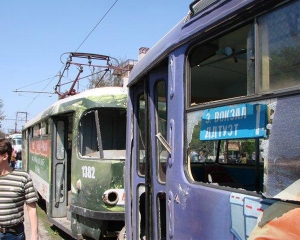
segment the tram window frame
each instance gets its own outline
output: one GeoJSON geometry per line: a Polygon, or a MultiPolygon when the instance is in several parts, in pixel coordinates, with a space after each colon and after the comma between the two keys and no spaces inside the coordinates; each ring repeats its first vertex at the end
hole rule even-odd
{"type": "Polygon", "coordinates": [[[229,187],[232,189],[243,189],[249,191],[263,192],[263,181],[264,161],[259,147],[262,146],[264,138],[255,139],[250,137],[242,139],[230,137],[227,140],[226,138],[213,140],[201,140],[200,134],[200,130],[203,130],[202,124],[204,124],[202,119],[205,114],[205,110],[196,110],[198,111],[189,112],[187,116],[187,139],[188,153],[188,175],[194,182],[206,184],[213,187],[217,185],[223,187],[229,187]],[[195,154],[201,151],[203,152],[203,158],[195,154]],[[247,157],[244,159],[241,155],[247,152],[247,157]]]}
{"type": "Polygon", "coordinates": [[[37,138],[49,135],[51,132],[50,124],[49,123],[49,119],[44,120],[36,124],[32,127],[31,126],[31,130],[30,134],[31,138],[37,138]]]}
{"type": "Polygon", "coordinates": [[[198,106],[209,103],[216,103],[225,99],[233,99],[253,95],[255,91],[254,76],[255,71],[254,67],[254,24],[252,22],[216,38],[206,43],[194,44],[188,53],[188,62],[189,66],[188,71],[189,72],[188,76],[187,87],[188,93],[187,106],[188,108],[198,106]]]}
{"type": "Polygon", "coordinates": [[[55,140],[56,148],[56,159],[59,160],[64,160],[65,158],[66,153],[65,150],[65,121],[61,120],[58,120],[56,124],[56,129],[57,127],[55,140]]]}
{"type": "MultiPolygon", "coordinates": [[[[256,104],[259,102],[266,105],[268,110],[268,126],[266,125],[266,130],[272,132],[266,139],[262,138],[257,140],[255,153],[256,163],[256,169],[263,170],[259,180],[263,186],[263,192],[266,197],[271,197],[281,198],[286,200],[299,201],[299,199],[292,196],[288,196],[281,193],[291,186],[290,184],[299,184],[299,165],[296,160],[299,159],[300,154],[295,144],[299,141],[289,140],[291,133],[296,134],[299,128],[296,122],[290,118],[289,112],[292,116],[294,108],[299,107],[299,96],[293,94],[299,89],[300,80],[291,77],[293,74],[299,76],[298,69],[294,68],[295,61],[291,63],[287,66],[283,64],[283,69],[278,70],[273,65],[273,71],[276,70],[283,75],[274,76],[279,78],[286,75],[288,80],[285,82],[285,78],[277,79],[272,82],[272,72],[267,68],[272,60],[270,57],[275,55],[260,53],[263,44],[266,39],[273,44],[275,43],[282,48],[278,50],[279,56],[283,47],[290,46],[289,41],[292,37],[291,32],[300,36],[300,30],[294,31],[289,31],[287,35],[283,34],[288,27],[295,30],[295,26],[291,27],[291,21],[295,18],[296,12],[300,7],[300,1],[294,1],[264,14],[254,19],[254,36],[250,37],[255,40],[255,46],[253,41],[252,43],[253,55],[256,65],[250,76],[251,80],[251,84],[247,83],[248,93],[253,96],[249,97],[249,95],[220,99],[216,101],[204,101],[198,104],[193,105],[189,99],[191,86],[187,80],[186,120],[186,129],[187,133],[186,138],[187,155],[186,157],[188,166],[186,174],[193,180],[198,183],[206,183],[202,180],[195,179],[192,173],[191,158],[190,154],[193,150],[191,146],[193,131],[192,127],[195,127],[202,116],[201,111],[221,106],[228,106],[241,103],[243,99],[245,104],[256,104]],[[278,93],[267,98],[261,94],[278,93]],[[280,165],[284,170],[273,171],[280,165]],[[271,37],[266,37],[266,33],[274,35],[271,37]],[[291,67],[297,72],[290,72],[291,67]],[[268,29],[266,21],[270,21],[268,29]],[[276,29],[270,26],[276,25],[276,29]],[[288,181],[285,175],[289,175],[288,181]],[[285,156],[282,157],[283,152],[285,152],[285,156]],[[271,32],[275,29],[275,33],[271,32]],[[277,115],[273,113],[277,111],[277,115]]],[[[300,45],[292,40],[292,48],[296,46],[297,51],[290,51],[290,57],[293,58],[299,51],[300,45]]],[[[225,188],[230,191],[238,191],[237,187],[225,188]]],[[[199,45],[194,44],[188,54],[192,52],[194,48],[205,44],[199,45]]],[[[286,64],[287,60],[280,59],[286,64]]],[[[191,59],[189,55],[187,65],[191,59]]],[[[215,187],[212,184],[206,186],[215,187]]],[[[293,138],[298,138],[299,134],[293,138]]],[[[252,190],[243,188],[250,191],[252,190]]]]}
{"type": "Polygon", "coordinates": [[[125,135],[126,124],[120,124],[122,120],[126,123],[126,109],[120,108],[96,108],[94,109],[90,109],[82,114],[79,121],[78,140],[78,152],[81,158],[86,159],[96,160],[101,159],[99,160],[125,159],[125,153],[126,141],[125,136],[122,142],[117,138],[125,135]],[[98,125],[100,129],[100,135],[101,141],[98,143],[98,133],[96,119],[96,117],[99,121],[98,125]],[[104,124],[112,124],[114,127],[108,127],[104,124]],[[105,137],[109,136],[105,141],[101,140],[105,137]],[[89,135],[89,139],[85,137],[89,135]],[[115,126],[119,125],[118,129],[115,126]]]}
{"type": "MultiPolygon", "coordinates": [[[[300,4],[296,2],[292,2],[257,17],[247,24],[221,35],[205,43],[193,44],[188,53],[189,74],[187,87],[188,93],[187,104],[187,108],[213,103],[217,104],[221,101],[234,99],[258,94],[279,93],[292,91],[298,89],[300,85],[300,68],[297,67],[300,49],[298,41],[300,34],[300,29],[296,21],[300,4]],[[247,75],[247,81],[243,86],[247,86],[247,90],[239,94],[229,93],[225,94],[228,90],[225,85],[220,82],[213,81],[205,76],[195,81],[193,75],[198,75],[197,70],[208,66],[212,64],[217,64],[231,58],[235,58],[235,55],[242,51],[236,51],[236,48],[232,47],[236,44],[242,46],[238,42],[241,35],[240,30],[250,26],[244,47],[247,51],[247,67],[244,67],[244,75],[247,75]],[[211,82],[211,88],[197,87],[198,82],[203,83],[211,82]],[[228,55],[222,59],[213,59],[216,54],[221,52],[228,55]],[[213,96],[211,95],[219,89],[224,96],[213,96]],[[201,94],[201,99],[197,99],[196,90],[201,94]],[[221,48],[227,45],[231,47],[221,48]]],[[[221,72],[222,80],[226,76],[225,72],[221,72]]],[[[217,74],[218,69],[209,73],[217,74]]],[[[205,74],[205,70],[201,70],[202,74],[205,74]]],[[[243,69],[239,66],[237,70],[243,69]]]]}
{"type": "Polygon", "coordinates": [[[37,123],[39,124],[35,124],[33,127],[32,135],[33,133],[33,138],[37,138],[41,136],[41,123],[37,123]]]}
{"type": "Polygon", "coordinates": [[[137,144],[137,151],[136,153],[138,157],[136,158],[138,162],[137,165],[138,171],[137,171],[139,175],[143,177],[145,176],[146,168],[145,163],[146,165],[146,155],[145,157],[146,151],[146,141],[145,122],[146,118],[145,113],[146,115],[145,108],[145,100],[144,93],[142,92],[137,96],[138,100],[138,107],[137,105],[138,113],[137,115],[139,117],[136,119],[137,123],[136,125],[137,127],[136,132],[137,136],[136,139],[138,139],[137,144]]]}
{"type": "Polygon", "coordinates": [[[29,132],[28,136],[29,138],[33,138],[34,127],[33,129],[33,127],[29,127],[28,130],[28,134],[29,132]]]}
{"type": "Polygon", "coordinates": [[[300,31],[299,24],[297,20],[299,17],[300,3],[296,1],[287,4],[271,11],[257,18],[257,42],[258,40],[257,48],[260,50],[257,55],[258,59],[257,63],[258,67],[258,74],[259,78],[258,89],[259,93],[264,93],[280,91],[287,91],[300,88],[300,68],[297,66],[299,61],[300,47],[299,43],[300,31]]]}
{"type": "Polygon", "coordinates": [[[44,135],[42,136],[47,135],[50,133],[50,129],[49,125],[48,120],[44,120],[46,121],[41,122],[41,135],[44,135]]]}
{"type": "MultiPolygon", "coordinates": [[[[154,88],[155,97],[156,123],[156,134],[161,133],[164,138],[167,139],[167,91],[166,87],[167,85],[164,79],[160,79],[155,83],[154,88]],[[159,85],[161,84],[165,85],[163,86],[159,85]],[[164,114],[166,116],[161,116],[164,114]]],[[[169,155],[165,148],[159,140],[157,138],[156,142],[157,160],[157,169],[158,179],[161,183],[165,183],[166,181],[166,169],[167,159],[169,155]]]]}

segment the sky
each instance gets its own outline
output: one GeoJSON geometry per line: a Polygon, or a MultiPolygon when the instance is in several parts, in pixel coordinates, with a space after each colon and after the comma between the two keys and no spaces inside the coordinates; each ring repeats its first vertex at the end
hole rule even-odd
{"type": "MultiPolygon", "coordinates": [[[[137,60],[139,47],[152,47],[159,40],[188,13],[191,0],[79,0],[43,0],[16,0],[12,1],[2,0],[0,6],[0,51],[1,55],[0,64],[0,98],[3,103],[2,110],[6,118],[1,122],[1,130],[5,133],[16,130],[21,130],[24,123],[34,117],[56,101],[59,97],[54,94],[54,89],[59,79],[57,75],[64,66],[61,60],[65,61],[67,57],[62,53],[71,52],[79,52],[99,54],[110,56],[119,60],[132,59],[137,60]]],[[[86,87],[88,82],[82,83],[86,87]]]]}

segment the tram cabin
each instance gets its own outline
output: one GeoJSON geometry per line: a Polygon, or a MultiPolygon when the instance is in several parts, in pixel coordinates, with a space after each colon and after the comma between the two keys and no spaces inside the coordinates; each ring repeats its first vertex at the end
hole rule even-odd
{"type": "Polygon", "coordinates": [[[124,224],[124,199],[123,168],[125,164],[126,114],[127,89],[119,87],[104,87],[85,91],[58,101],[34,118],[26,123],[23,129],[23,166],[29,172],[40,199],[46,203],[46,209],[49,220],[55,225],[77,239],[83,239],[87,237],[94,239],[110,236],[117,236],[124,224]]]}
{"type": "Polygon", "coordinates": [[[258,236],[267,239],[299,239],[300,167],[300,70],[299,63],[300,43],[300,1],[258,0],[200,0],[191,2],[189,14],[171,30],[139,61],[130,74],[128,103],[127,154],[125,187],[126,191],[126,233],[119,237],[130,239],[216,239],[254,239],[258,236]]]}

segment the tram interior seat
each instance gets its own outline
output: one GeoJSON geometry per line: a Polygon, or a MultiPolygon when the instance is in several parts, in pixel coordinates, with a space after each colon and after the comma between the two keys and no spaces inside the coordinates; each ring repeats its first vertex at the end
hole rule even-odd
{"type": "Polygon", "coordinates": [[[219,165],[215,164],[211,165],[206,165],[205,168],[205,182],[222,186],[228,186],[238,188],[242,188],[243,186],[234,179],[225,169],[225,168],[219,165]]]}
{"type": "Polygon", "coordinates": [[[192,176],[194,181],[201,182],[205,182],[205,172],[204,163],[196,163],[190,162],[190,168],[191,174],[192,176]]]}
{"type": "Polygon", "coordinates": [[[228,186],[236,188],[241,188],[244,186],[240,183],[233,177],[231,175],[224,167],[216,163],[191,163],[191,173],[195,181],[209,183],[222,186],[228,186]]]}

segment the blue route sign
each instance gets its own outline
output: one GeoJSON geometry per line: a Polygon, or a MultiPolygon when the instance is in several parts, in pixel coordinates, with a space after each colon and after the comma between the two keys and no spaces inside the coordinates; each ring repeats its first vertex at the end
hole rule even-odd
{"type": "Polygon", "coordinates": [[[201,120],[200,140],[213,140],[232,139],[255,138],[266,138],[267,112],[267,106],[263,104],[239,104],[237,105],[221,107],[210,109],[205,110],[201,120]]]}

